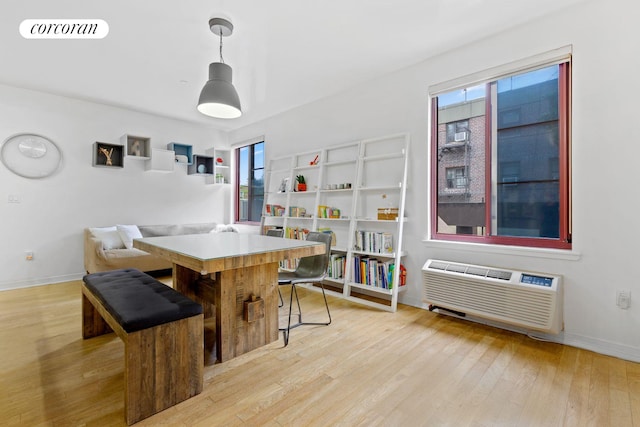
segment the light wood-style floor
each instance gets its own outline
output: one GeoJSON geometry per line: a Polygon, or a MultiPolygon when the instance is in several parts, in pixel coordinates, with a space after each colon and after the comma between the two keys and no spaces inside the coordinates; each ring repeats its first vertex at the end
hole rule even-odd
{"type": "MultiPolygon", "coordinates": [[[[574,348],[536,341],[525,336],[403,306],[394,315],[331,298],[333,325],[297,328],[292,332],[290,344],[284,349],[282,340],[222,364],[206,365],[203,393],[135,425],[265,426],[468,426],[640,426],[640,365],[574,348]]],[[[114,334],[85,340],[81,338],[80,281],[0,292],[0,425],[123,426],[123,344],[114,334]]],[[[322,307],[320,294],[303,290],[305,306],[319,319],[322,307]]]]}

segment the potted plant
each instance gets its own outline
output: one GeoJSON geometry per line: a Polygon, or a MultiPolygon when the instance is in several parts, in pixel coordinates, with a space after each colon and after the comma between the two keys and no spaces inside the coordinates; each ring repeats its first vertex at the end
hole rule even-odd
{"type": "Polygon", "coordinates": [[[307,188],[304,176],[302,175],[298,175],[296,176],[297,186],[297,190],[301,192],[306,191],[307,188]]]}

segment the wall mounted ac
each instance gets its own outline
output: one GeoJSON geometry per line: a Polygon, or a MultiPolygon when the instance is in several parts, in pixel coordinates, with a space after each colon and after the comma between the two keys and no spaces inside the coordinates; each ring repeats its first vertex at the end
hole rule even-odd
{"type": "Polygon", "coordinates": [[[519,271],[430,259],[422,267],[424,292],[423,301],[431,305],[430,309],[441,308],[530,329],[558,334],[563,328],[561,276],[519,271]]]}
{"type": "Polygon", "coordinates": [[[457,142],[462,142],[467,140],[467,133],[465,132],[456,132],[454,135],[454,141],[457,142]]]}

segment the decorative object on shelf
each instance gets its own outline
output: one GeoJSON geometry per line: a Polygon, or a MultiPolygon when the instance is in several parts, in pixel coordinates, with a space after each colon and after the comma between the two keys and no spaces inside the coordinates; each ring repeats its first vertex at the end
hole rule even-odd
{"type": "Polygon", "coordinates": [[[317,154],[313,160],[308,164],[312,166],[314,165],[317,165],[318,163],[319,158],[319,154],[317,154]]]}
{"type": "Polygon", "coordinates": [[[2,162],[10,171],[19,176],[32,179],[44,178],[53,174],[58,170],[62,163],[62,156],[61,152],[55,143],[46,137],[35,134],[22,133],[11,136],[4,141],[0,153],[0,158],[2,162]]]}
{"type": "Polygon", "coordinates": [[[99,150],[100,154],[102,154],[105,158],[106,163],[104,163],[108,166],[113,166],[112,157],[113,152],[114,148],[112,147],[108,149],[104,147],[100,147],[99,150]]]}
{"type": "Polygon", "coordinates": [[[302,175],[298,175],[296,176],[297,186],[297,191],[302,192],[306,191],[307,189],[307,185],[305,179],[306,178],[302,175]]]}
{"type": "Polygon", "coordinates": [[[117,167],[122,168],[123,167],[124,145],[99,142],[94,142],[93,159],[93,166],[117,167]]]}
{"type": "Polygon", "coordinates": [[[137,140],[136,140],[132,142],[130,149],[130,154],[138,157],[142,156],[142,154],[141,141],[137,140]]]}
{"type": "Polygon", "coordinates": [[[188,163],[188,157],[185,155],[180,155],[176,154],[175,156],[175,160],[177,163],[181,163],[186,164],[188,163]]]}
{"type": "Polygon", "coordinates": [[[215,176],[215,183],[218,184],[223,184],[225,183],[224,176],[223,174],[219,173],[218,172],[215,176]]]}
{"type": "Polygon", "coordinates": [[[217,157],[216,160],[216,165],[220,166],[223,165],[224,161],[223,158],[219,157],[217,157]]]}
{"type": "Polygon", "coordinates": [[[198,173],[202,173],[203,174],[207,172],[207,169],[205,165],[203,164],[199,164],[197,168],[198,173]]]}
{"type": "Polygon", "coordinates": [[[288,177],[282,179],[280,186],[278,190],[279,193],[283,193],[287,192],[288,182],[289,182],[289,178],[288,177]]]}
{"type": "Polygon", "coordinates": [[[209,27],[212,32],[220,37],[220,62],[214,62],[209,64],[209,79],[204,86],[201,92],[197,108],[202,113],[208,116],[228,119],[240,117],[242,113],[239,97],[236,90],[232,84],[232,70],[230,66],[224,63],[222,52],[222,37],[231,35],[233,31],[233,24],[224,18],[213,18],[209,20],[209,27]]]}
{"type": "Polygon", "coordinates": [[[398,208],[378,208],[377,211],[377,219],[380,220],[395,220],[398,218],[399,210],[398,208]]]}

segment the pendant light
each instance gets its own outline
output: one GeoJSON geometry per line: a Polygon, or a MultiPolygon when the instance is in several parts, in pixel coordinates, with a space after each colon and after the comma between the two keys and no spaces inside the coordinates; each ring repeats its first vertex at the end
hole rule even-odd
{"type": "Polygon", "coordinates": [[[233,31],[233,25],[228,20],[221,18],[212,18],[209,22],[209,27],[212,32],[220,37],[220,62],[214,62],[209,65],[209,79],[204,86],[201,92],[197,108],[202,113],[211,117],[228,119],[240,117],[242,113],[239,97],[232,83],[232,70],[230,66],[224,63],[222,52],[222,37],[231,35],[233,31]]]}

